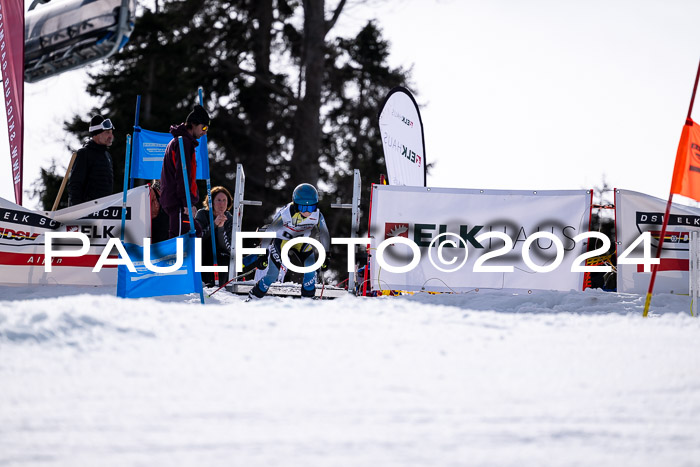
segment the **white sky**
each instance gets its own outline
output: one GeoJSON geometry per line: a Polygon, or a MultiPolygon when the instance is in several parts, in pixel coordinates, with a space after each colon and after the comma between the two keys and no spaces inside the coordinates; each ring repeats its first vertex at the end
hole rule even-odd
{"type": "MultiPolygon", "coordinates": [[[[639,191],[662,198],[668,196],[676,148],[687,112],[700,54],[700,2],[689,0],[526,1],[506,0],[474,1],[390,0],[367,7],[350,6],[338,26],[338,32],[355,29],[374,16],[392,46],[392,65],[413,66],[414,83],[425,129],[427,161],[436,165],[428,177],[429,186],[496,189],[578,189],[601,185],[604,175],[611,186],[639,191]]],[[[65,148],[62,122],[76,112],[87,113],[91,100],[84,92],[85,71],[78,71],[26,86],[24,206],[32,208],[37,204],[25,192],[53,157],[65,168],[71,155],[65,148]]],[[[0,197],[14,200],[5,130],[0,131],[0,197]]]]}

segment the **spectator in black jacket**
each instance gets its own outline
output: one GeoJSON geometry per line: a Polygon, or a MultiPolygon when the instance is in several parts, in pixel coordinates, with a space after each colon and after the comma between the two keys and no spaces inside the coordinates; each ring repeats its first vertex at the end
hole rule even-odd
{"type": "Polygon", "coordinates": [[[68,186],[69,206],[75,205],[113,194],[113,177],[112,158],[107,148],[111,146],[114,138],[113,133],[114,128],[110,119],[106,119],[96,114],[90,121],[89,129],[90,139],[86,141],[83,147],[77,151],[68,186]]]}
{"type": "MultiPolygon", "coordinates": [[[[230,261],[230,243],[227,237],[232,227],[232,215],[230,211],[232,208],[232,197],[229,191],[225,187],[219,186],[211,188],[211,193],[213,206],[212,215],[215,228],[214,230],[217,254],[217,262],[218,266],[228,266],[230,261]]],[[[209,221],[209,209],[208,200],[205,196],[203,203],[205,208],[197,211],[196,220],[202,228],[202,265],[207,266],[213,265],[213,256],[211,240],[212,230],[209,221]]],[[[203,282],[208,285],[214,285],[214,273],[208,272],[202,272],[202,278],[203,282]]],[[[228,281],[228,272],[219,272],[220,285],[228,281]]]]}

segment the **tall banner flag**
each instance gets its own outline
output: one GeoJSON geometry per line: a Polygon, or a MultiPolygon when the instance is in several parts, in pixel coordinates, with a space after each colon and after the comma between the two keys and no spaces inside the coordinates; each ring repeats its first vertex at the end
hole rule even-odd
{"type": "Polygon", "coordinates": [[[683,128],[676,157],[671,188],[671,193],[680,195],[700,201],[700,128],[693,120],[689,118],[683,128]]]}
{"type": "Polygon", "coordinates": [[[691,118],[695,98],[700,77],[700,64],[699,62],[685,125],[682,132],[677,153],[671,187],[658,244],[656,258],[657,264],[653,264],[650,281],[642,316],[647,317],[651,301],[667,227],[674,194],[680,194],[700,201],[700,188],[698,184],[700,171],[700,138],[697,127],[691,118]]]}
{"type": "Polygon", "coordinates": [[[395,87],[388,94],[379,112],[379,124],[383,147],[389,185],[417,186],[426,187],[426,169],[425,146],[422,122],[418,106],[410,91],[402,87],[395,87]]]}
{"type": "Polygon", "coordinates": [[[9,144],[15,200],[18,205],[22,204],[23,133],[24,55],[24,0],[0,0],[0,65],[2,69],[2,80],[5,102],[9,144]]]}

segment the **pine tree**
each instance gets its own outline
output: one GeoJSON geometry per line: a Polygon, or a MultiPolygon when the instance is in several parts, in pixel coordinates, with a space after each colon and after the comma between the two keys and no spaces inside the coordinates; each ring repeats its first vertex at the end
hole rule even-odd
{"type": "MultiPolygon", "coordinates": [[[[52,209],[61,186],[63,179],[58,173],[55,159],[49,168],[41,168],[40,178],[33,183],[32,188],[32,198],[38,198],[43,210],[48,211],[52,209]]],[[[65,189],[64,193],[58,205],[57,209],[68,207],[68,197],[65,189]]]]}
{"type": "MultiPolygon", "coordinates": [[[[181,123],[197,101],[197,87],[203,86],[205,106],[212,117],[209,134],[212,186],[222,185],[232,189],[237,164],[242,164],[246,173],[246,199],[263,201],[263,208],[252,207],[246,210],[243,229],[254,230],[265,222],[276,209],[288,202],[295,185],[302,182],[320,183],[324,211],[333,235],[345,235],[349,228],[348,213],[328,210],[331,201],[350,202],[353,168],[361,169],[365,187],[385,171],[377,118],[378,109],[390,89],[398,85],[409,86],[410,70],[388,67],[389,45],[374,22],[369,23],[353,38],[332,38],[329,33],[344,8],[345,0],[339,1],[333,11],[326,15],[324,0],[205,0],[198,2],[164,0],[139,16],[129,44],[93,74],[86,91],[103,102],[88,115],[75,116],[65,127],[77,135],[84,135],[86,121],[95,113],[111,118],[117,129],[111,153],[114,161],[115,187],[122,187],[126,134],[131,132],[137,94],[142,96],[140,127],[165,133],[171,124],[181,123]],[[325,188],[334,195],[323,195],[325,188]]],[[[362,195],[366,214],[369,189],[362,195]]]]}
{"type": "MultiPolygon", "coordinates": [[[[382,38],[381,31],[374,22],[370,20],[354,39],[336,39],[332,49],[336,52],[329,59],[335,66],[329,66],[328,84],[331,97],[326,121],[330,130],[323,134],[321,162],[324,166],[334,168],[327,171],[323,180],[337,197],[333,202],[348,202],[352,196],[354,169],[359,169],[363,180],[362,211],[368,214],[371,183],[378,183],[381,174],[386,173],[386,169],[378,123],[378,112],[389,91],[396,86],[412,87],[409,79],[410,73],[404,69],[393,69],[388,65],[389,43],[382,38]]],[[[346,219],[333,218],[331,228],[342,235],[349,233],[349,224],[346,219]]]]}

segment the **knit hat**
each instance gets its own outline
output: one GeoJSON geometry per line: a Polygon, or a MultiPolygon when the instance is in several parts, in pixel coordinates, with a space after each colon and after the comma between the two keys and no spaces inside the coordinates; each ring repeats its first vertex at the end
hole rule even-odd
{"type": "Polygon", "coordinates": [[[201,124],[209,126],[210,119],[209,115],[205,109],[200,105],[195,105],[191,113],[187,117],[186,123],[190,123],[196,125],[201,124]]]}
{"type": "Polygon", "coordinates": [[[90,136],[92,137],[101,133],[107,130],[113,130],[114,128],[110,119],[106,119],[99,115],[96,115],[92,117],[88,131],[90,136]]]}

